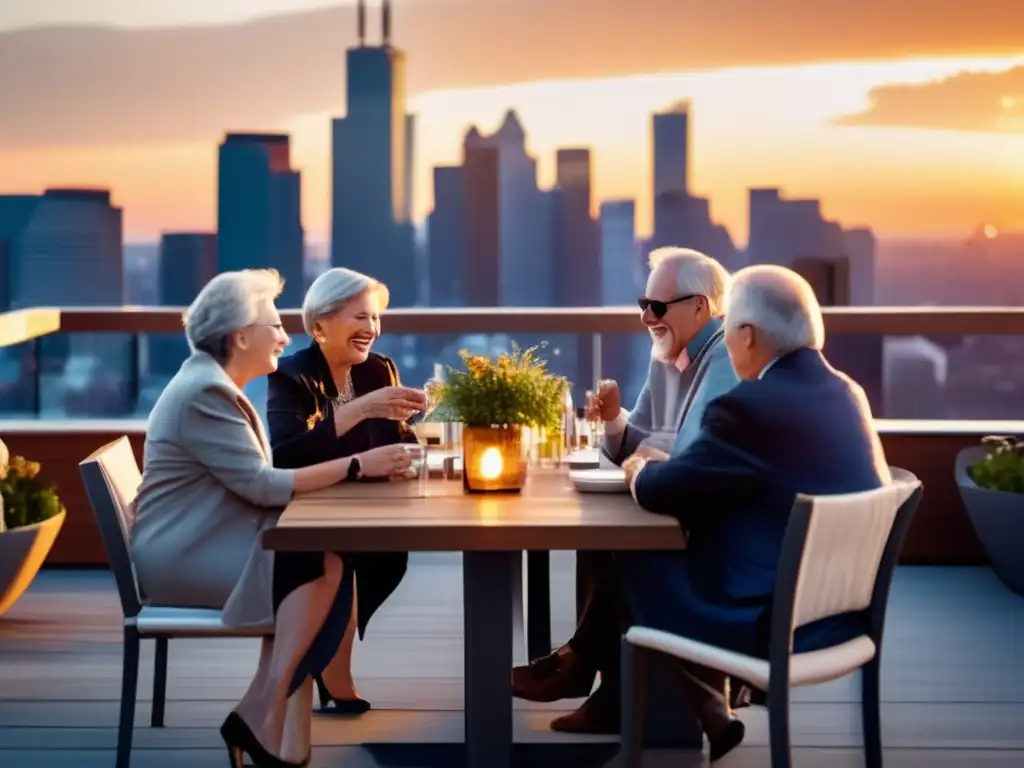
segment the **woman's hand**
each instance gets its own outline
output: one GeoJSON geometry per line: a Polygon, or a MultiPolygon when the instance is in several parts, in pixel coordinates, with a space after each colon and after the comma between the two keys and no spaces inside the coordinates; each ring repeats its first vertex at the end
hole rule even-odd
{"type": "Polygon", "coordinates": [[[372,391],[352,401],[360,410],[364,418],[384,418],[403,422],[415,413],[424,411],[427,407],[428,401],[426,393],[422,390],[400,386],[389,386],[372,391]]]}
{"type": "Polygon", "coordinates": [[[377,447],[357,455],[360,466],[360,475],[364,477],[376,478],[391,477],[400,477],[407,473],[418,454],[419,445],[406,443],[400,443],[377,447]]]}
{"type": "Polygon", "coordinates": [[[398,386],[390,386],[375,390],[334,409],[334,423],[336,436],[341,437],[362,421],[369,418],[383,418],[399,421],[405,421],[415,413],[423,411],[427,405],[427,394],[421,390],[398,386]]]}

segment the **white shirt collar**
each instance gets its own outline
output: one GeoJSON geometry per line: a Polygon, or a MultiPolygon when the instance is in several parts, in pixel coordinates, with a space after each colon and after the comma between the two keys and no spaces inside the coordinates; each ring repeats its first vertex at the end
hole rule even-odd
{"type": "Polygon", "coordinates": [[[769,362],[761,371],[758,375],[758,380],[762,379],[771,368],[777,363],[780,358],[776,357],[769,362]]]}

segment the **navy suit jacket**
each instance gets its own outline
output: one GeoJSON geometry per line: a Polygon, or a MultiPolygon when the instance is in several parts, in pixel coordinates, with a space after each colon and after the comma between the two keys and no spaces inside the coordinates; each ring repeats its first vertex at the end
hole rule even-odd
{"type": "MultiPolygon", "coordinates": [[[[786,525],[797,494],[842,494],[879,488],[891,478],[862,388],[831,367],[817,350],[803,349],[778,359],[759,380],[745,381],[707,406],[699,436],[689,447],[665,461],[650,463],[637,476],[635,491],[638,503],[646,510],[675,517],[690,534],[687,551],[625,558],[627,591],[641,594],[637,623],[654,626],[745,653],[766,655],[766,617],[770,607],[786,525]]],[[[838,641],[829,628],[839,623],[826,619],[822,625],[797,632],[798,651],[838,641]]]]}

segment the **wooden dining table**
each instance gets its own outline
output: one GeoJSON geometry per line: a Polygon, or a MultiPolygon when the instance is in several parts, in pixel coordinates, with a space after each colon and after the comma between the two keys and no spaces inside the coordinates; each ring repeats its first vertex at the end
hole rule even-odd
{"type": "MultiPolygon", "coordinates": [[[[659,550],[685,548],[685,537],[675,519],[646,512],[637,507],[629,493],[578,493],[565,470],[531,468],[521,493],[465,493],[460,481],[434,479],[378,483],[343,483],[323,490],[298,496],[288,506],[275,527],[264,532],[263,547],[277,551],[420,552],[461,552],[463,565],[465,708],[465,764],[473,768],[507,768],[513,763],[512,706],[510,669],[513,663],[514,614],[522,581],[523,552],[561,550],[659,550]]],[[[647,721],[654,731],[671,729],[675,746],[701,747],[701,734],[694,716],[675,707],[668,727],[647,721]]],[[[663,707],[648,707],[649,718],[664,718],[663,707]]],[[[651,671],[651,682],[665,675],[651,671]]]]}

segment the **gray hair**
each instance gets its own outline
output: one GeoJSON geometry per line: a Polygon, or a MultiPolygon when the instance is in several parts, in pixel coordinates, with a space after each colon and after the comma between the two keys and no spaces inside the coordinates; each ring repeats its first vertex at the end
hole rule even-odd
{"type": "Polygon", "coordinates": [[[284,280],[275,269],[246,269],[218,274],[205,285],[183,315],[185,334],[191,350],[206,352],[223,364],[230,354],[230,334],[256,321],[257,305],[262,301],[276,299],[283,290],[284,280]]]}
{"type": "Polygon", "coordinates": [[[649,267],[653,271],[665,263],[674,264],[676,269],[676,284],[680,295],[695,294],[705,296],[708,302],[710,314],[719,316],[723,311],[727,300],[730,283],[730,276],[727,270],[716,260],[696,250],[679,247],[662,247],[652,251],[648,258],[649,267]]]}
{"type": "Polygon", "coordinates": [[[727,331],[743,325],[752,325],[776,353],[785,354],[803,348],[820,349],[824,346],[825,336],[823,320],[819,303],[810,284],[800,274],[784,267],[772,265],[758,265],[741,269],[733,276],[731,294],[725,319],[727,331]]]}
{"type": "Polygon", "coordinates": [[[389,301],[389,290],[383,283],[362,273],[343,267],[335,267],[325,271],[314,280],[304,298],[302,309],[303,325],[307,335],[312,335],[317,319],[331,315],[338,311],[345,303],[368,290],[376,291],[380,300],[381,310],[385,309],[389,301]]]}

